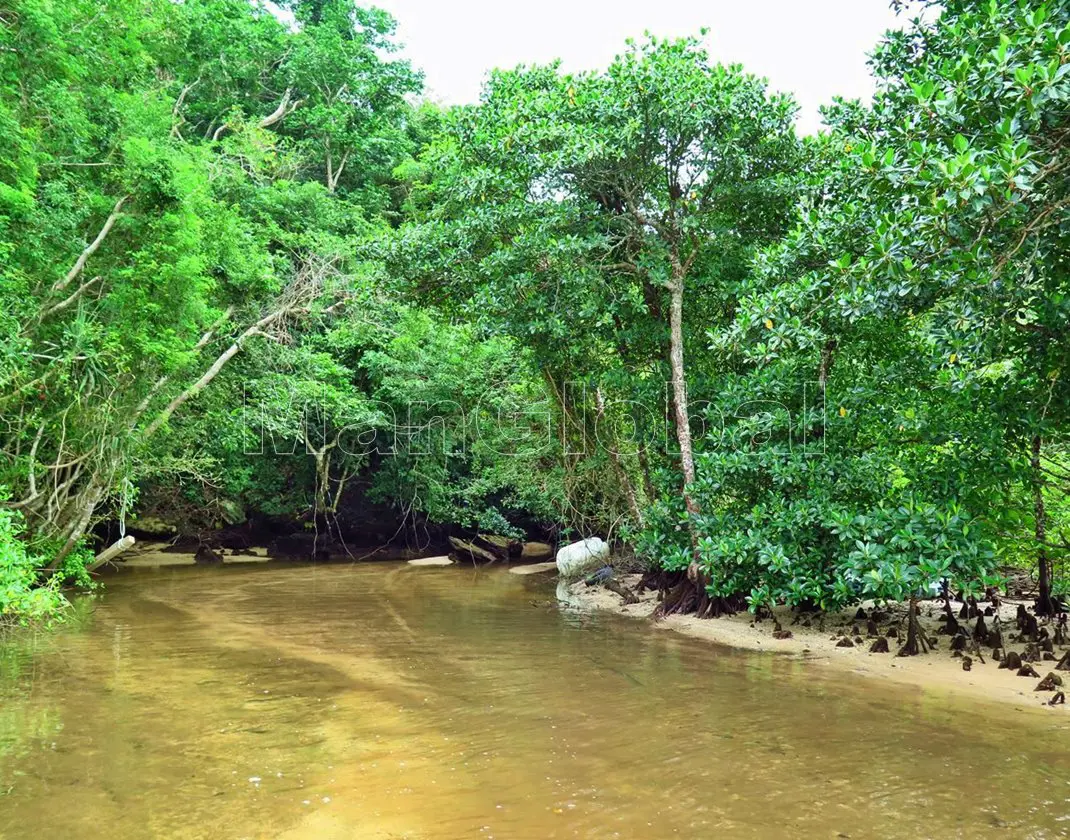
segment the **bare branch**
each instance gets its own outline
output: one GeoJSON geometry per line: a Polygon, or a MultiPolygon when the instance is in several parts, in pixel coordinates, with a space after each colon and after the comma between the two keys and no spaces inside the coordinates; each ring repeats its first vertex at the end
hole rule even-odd
{"type": "Polygon", "coordinates": [[[274,112],[261,120],[259,124],[259,128],[267,128],[277,123],[293,112],[304,100],[298,100],[295,102],[291,102],[292,92],[292,88],[287,88],[278,106],[274,112]]]}
{"type": "Polygon", "coordinates": [[[173,137],[181,139],[181,135],[180,131],[181,127],[186,121],[181,115],[181,110],[184,104],[185,99],[189,92],[201,82],[201,77],[189,84],[185,85],[177,98],[172,110],[172,115],[174,122],[170,134],[173,137]]]}
{"type": "Polygon", "coordinates": [[[201,392],[242,348],[242,344],[246,339],[259,332],[265,327],[279,320],[293,308],[288,305],[282,307],[268,314],[244,331],[213,363],[198,380],[173,399],[154,419],[144,431],[143,438],[147,439],[156,433],[163,424],[186,402],[201,392]]]}
{"type": "MultiPolygon", "coordinates": [[[[153,398],[170,379],[170,375],[164,375],[157,379],[148,393],[135,410],[131,425],[131,429],[148,408],[153,398]]],[[[205,347],[213,338],[217,329],[230,318],[234,310],[234,306],[229,306],[220,317],[201,337],[197,343],[192,349],[195,354],[205,347]]]]}
{"type": "Polygon", "coordinates": [[[42,320],[67,308],[72,304],[87,290],[93,285],[102,279],[100,275],[95,276],[95,277],[83,284],[68,297],[64,300],[47,309],[40,317],[42,320]]]}
{"type": "Polygon", "coordinates": [[[53,287],[53,291],[59,292],[63,290],[80,275],[88,260],[99,248],[112,229],[119,216],[122,207],[132,196],[126,195],[118,200],[97,236],[84,250],[64,279],[56,283],[53,287]]]}
{"type": "Polygon", "coordinates": [[[348,149],[343,155],[337,167],[332,174],[330,170],[330,158],[328,158],[328,191],[332,193],[335,191],[350,154],[348,149]]]}
{"type": "MultiPolygon", "coordinates": [[[[276,124],[292,113],[302,104],[304,100],[291,101],[292,88],[287,88],[276,110],[259,121],[258,127],[264,129],[276,124]]],[[[223,132],[231,127],[228,123],[224,122],[212,134],[212,141],[218,141],[223,132]]]]}

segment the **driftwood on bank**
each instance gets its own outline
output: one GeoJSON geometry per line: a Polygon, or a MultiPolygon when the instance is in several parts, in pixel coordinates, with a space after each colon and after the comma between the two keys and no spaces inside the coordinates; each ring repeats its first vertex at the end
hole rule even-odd
{"type": "Polygon", "coordinates": [[[621,597],[626,605],[638,603],[640,600],[636,594],[625,586],[615,578],[609,578],[604,584],[606,589],[615,593],[621,597]]]}
{"type": "Polygon", "coordinates": [[[449,541],[459,559],[466,560],[477,563],[481,561],[485,563],[492,563],[497,562],[499,558],[491,552],[473,543],[462,540],[455,537],[449,537],[449,541]]]}
{"type": "Polygon", "coordinates": [[[509,537],[487,534],[478,534],[477,539],[481,545],[501,560],[506,561],[520,556],[523,546],[519,541],[509,537]]]}

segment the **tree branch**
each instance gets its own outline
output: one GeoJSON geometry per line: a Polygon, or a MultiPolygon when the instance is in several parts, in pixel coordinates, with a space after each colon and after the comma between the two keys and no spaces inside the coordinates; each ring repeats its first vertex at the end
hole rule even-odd
{"type": "Polygon", "coordinates": [[[67,308],[77,300],[88,288],[102,279],[100,274],[83,284],[68,297],[64,300],[47,309],[39,318],[42,320],[67,308]]]}
{"type": "MultiPolygon", "coordinates": [[[[294,111],[304,100],[291,101],[292,93],[292,88],[287,88],[276,110],[267,116],[261,119],[257,125],[260,129],[265,129],[279,122],[294,111]]],[[[212,133],[212,141],[218,141],[223,132],[231,127],[228,122],[224,122],[212,133]]]]}
{"type": "Polygon", "coordinates": [[[241,351],[243,341],[284,316],[291,310],[292,306],[285,306],[265,316],[247,329],[223,352],[198,380],[174,398],[154,419],[145,430],[142,436],[144,440],[155,434],[164,423],[186,402],[201,392],[218,374],[232,357],[241,351]]]}
{"type": "Polygon", "coordinates": [[[112,229],[119,216],[121,209],[131,196],[125,195],[118,200],[97,236],[83,251],[64,279],[54,284],[53,291],[59,292],[63,290],[80,275],[88,260],[99,248],[112,229]]]}
{"type": "Polygon", "coordinates": [[[278,106],[274,112],[261,120],[259,124],[259,128],[267,128],[275,124],[283,119],[291,113],[301,104],[303,100],[299,100],[295,102],[291,102],[292,92],[292,88],[287,88],[278,106]]]}
{"type": "MultiPolygon", "coordinates": [[[[131,429],[148,408],[153,398],[169,380],[170,376],[166,374],[157,379],[148,393],[135,410],[131,425],[131,429]]],[[[217,329],[233,314],[234,307],[229,305],[221,316],[202,336],[196,345],[192,348],[192,352],[197,353],[207,345],[213,338],[217,329]]]]}

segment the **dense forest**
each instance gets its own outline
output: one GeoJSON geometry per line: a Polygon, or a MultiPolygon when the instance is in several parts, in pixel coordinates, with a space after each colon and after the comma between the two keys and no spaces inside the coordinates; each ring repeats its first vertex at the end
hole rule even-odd
{"type": "Polygon", "coordinates": [[[11,622],[62,616],[67,587],[89,587],[127,528],[161,517],[185,535],[256,520],[356,543],[370,516],[386,523],[384,539],[424,539],[433,533],[600,535],[658,575],[663,613],[759,610],[774,604],[835,609],[867,599],[908,600],[946,588],[980,595],[1013,567],[1034,575],[1038,615],[1057,613],[1070,589],[1070,273],[1070,0],[899,2],[901,26],[873,48],[874,100],[830,102],[820,135],[798,136],[795,102],[741,67],[718,64],[701,39],[631,41],[608,68],[571,75],[555,65],[491,71],[478,104],[448,108],[423,99],[421,73],[399,56],[395,21],[384,12],[336,0],[0,0],[0,613],[11,622]]]}

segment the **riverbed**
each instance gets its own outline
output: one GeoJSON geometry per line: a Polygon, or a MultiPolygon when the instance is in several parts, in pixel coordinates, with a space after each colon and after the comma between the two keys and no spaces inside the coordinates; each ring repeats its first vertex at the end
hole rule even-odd
{"type": "Polygon", "coordinates": [[[558,604],[550,581],[495,571],[379,564],[319,566],[133,568],[108,579],[105,591],[78,603],[73,620],[58,631],[10,640],[0,654],[0,839],[173,838],[300,840],[646,838],[1050,838],[1070,836],[1070,729],[1066,719],[819,669],[790,657],[737,651],[669,633],[651,633],[629,618],[578,612],[558,604]]]}

